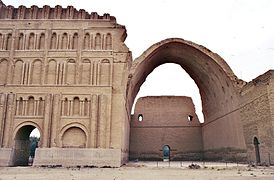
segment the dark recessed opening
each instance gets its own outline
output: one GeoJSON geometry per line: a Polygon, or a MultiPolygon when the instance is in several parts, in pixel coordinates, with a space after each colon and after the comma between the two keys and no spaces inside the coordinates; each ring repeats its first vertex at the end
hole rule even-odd
{"type": "Polygon", "coordinates": [[[193,116],[189,115],[188,116],[188,121],[192,121],[193,120],[193,116]]]}
{"type": "Polygon", "coordinates": [[[139,122],[143,121],[143,115],[141,114],[138,115],[138,120],[139,122]]]}

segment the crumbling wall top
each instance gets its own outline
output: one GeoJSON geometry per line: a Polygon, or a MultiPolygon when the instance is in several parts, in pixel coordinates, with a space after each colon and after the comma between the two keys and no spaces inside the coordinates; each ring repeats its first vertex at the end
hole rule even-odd
{"type": "Polygon", "coordinates": [[[255,78],[251,81],[247,83],[246,84],[242,89],[241,92],[242,95],[246,93],[249,90],[255,87],[255,86],[259,86],[263,85],[264,86],[269,84],[272,78],[273,80],[274,78],[274,70],[271,69],[269,70],[263,74],[258,76],[258,77],[255,78]]]}
{"type": "Polygon", "coordinates": [[[5,7],[7,6],[0,0],[0,8],[5,7]]]}
{"type": "Polygon", "coordinates": [[[62,6],[58,5],[53,8],[47,5],[46,5],[41,8],[38,8],[40,7],[34,5],[29,8],[26,7],[21,5],[17,8],[14,7],[10,5],[7,6],[0,0],[0,19],[80,19],[101,20],[115,22],[116,24],[116,18],[106,13],[101,16],[96,12],[87,13],[84,9],[77,10],[72,6],[67,6],[67,8],[63,8],[62,6]]]}

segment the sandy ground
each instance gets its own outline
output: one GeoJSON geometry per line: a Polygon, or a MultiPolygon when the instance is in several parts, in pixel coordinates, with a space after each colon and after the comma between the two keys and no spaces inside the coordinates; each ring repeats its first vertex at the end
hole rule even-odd
{"type": "Polygon", "coordinates": [[[170,180],[174,179],[187,180],[236,180],[240,179],[247,180],[253,179],[268,180],[274,180],[274,167],[247,167],[247,165],[237,165],[235,166],[231,164],[210,164],[202,165],[200,169],[189,169],[187,163],[167,163],[159,162],[145,163],[140,162],[136,163],[130,163],[120,168],[55,168],[21,167],[0,167],[0,180],[12,180],[16,179],[25,180],[33,179],[38,180],[46,180],[53,179],[64,180],[89,179],[118,180],[140,180],[138,179],[147,180],[170,180]]]}

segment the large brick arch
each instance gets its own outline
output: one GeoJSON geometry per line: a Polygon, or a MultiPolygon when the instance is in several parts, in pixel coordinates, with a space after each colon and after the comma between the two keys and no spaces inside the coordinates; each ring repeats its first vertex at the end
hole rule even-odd
{"type": "MultiPolygon", "coordinates": [[[[38,129],[41,136],[39,137],[41,138],[42,137],[42,133],[41,129],[37,123],[29,121],[27,121],[20,124],[14,129],[13,136],[13,143],[12,141],[13,146],[12,162],[12,165],[18,166],[27,166],[29,163],[30,149],[30,144],[29,138],[32,131],[36,128],[38,129]]],[[[40,140],[40,142],[42,142],[41,139],[40,140]]]]}
{"type": "Polygon", "coordinates": [[[26,121],[24,122],[23,122],[16,126],[13,131],[12,139],[14,140],[18,134],[18,131],[25,127],[30,126],[28,127],[32,127],[30,131],[31,133],[33,129],[37,128],[40,134],[40,138],[39,136],[41,142],[42,142],[43,134],[43,132],[40,126],[38,126],[40,125],[36,123],[31,121],[26,121]]]}
{"type": "Polygon", "coordinates": [[[203,144],[205,152],[210,151],[209,154],[212,154],[212,150],[217,151],[221,149],[234,149],[242,152],[242,150],[246,148],[245,145],[242,127],[240,120],[240,115],[237,110],[239,105],[239,90],[238,83],[239,81],[225,61],[221,57],[202,46],[196,44],[192,42],[177,38],[173,38],[164,40],[153,45],[149,48],[139,57],[133,62],[128,79],[127,86],[127,112],[130,112],[135,98],[141,86],[151,72],[160,65],[166,63],[175,63],[180,65],[190,76],[198,86],[202,100],[203,112],[205,118],[205,122],[203,125],[203,144]]]}

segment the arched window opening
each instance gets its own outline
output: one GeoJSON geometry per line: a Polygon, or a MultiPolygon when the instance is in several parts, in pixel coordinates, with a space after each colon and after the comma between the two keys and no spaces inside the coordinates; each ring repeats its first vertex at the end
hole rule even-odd
{"type": "Polygon", "coordinates": [[[35,101],[33,96],[31,96],[28,98],[28,102],[27,115],[29,116],[33,116],[34,114],[35,109],[34,105],[34,101],[35,101]]]}
{"type": "Polygon", "coordinates": [[[35,156],[36,149],[39,147],[40,141],[40,133],[38,129],[35,126],[31,125],[27,125],[22,127],[17,131],[14,141],[15,141],[14,146],[14,158],[13,165],[16,166],[31,166],[33,163],[35,156]]]}
{"type": "Polygon", "coordinates": [[[12,38],[12,34],[8,34],[6,40],[6,45],[5,50],[11,50],[12,38]]]}
{"type": "Polygon", "coordinates": [[[30,50],[34,49],[35,45],[35,37],[34,33],[31,33],[29,36],[28,46],[28,50],[29,48],[30,50]]]}
{"type": "Polygon", "coordinates": [[[44,49],[45,43],[45,35],[43,32],[40,36],[39,40],[38,49],[44,49]]]}
{"type": "Polygon", "coordinates": [[[78,47],[78,35],[76,32],[73,36],[72,45],[72,49],[77,49],[78,47]]]}
{"type": "Polygon", "coordinates": [[[43,101],[42,97],[40,97],[38,103],[38,116],[42,116],[44,112],[44,99],[43,101]]]}
{"type": "Polygon", "coordinates": [[[193,116],[192,115],[188,115],[188,120],[190,123],[193,119],[193,116]]]}
{"type": "Polygon", "coordinates": [[[84,39],[84,43],[83,47],[84,45],[83,49],[87,49],[86,50],[90,49],[90,37],[89,33],[86,33],[84,39]]]}
{"type": "Polygon", "coordinates": [[[87,98],[85,98],[84,103],[84,116],[88,116],[89,114],[89,103],[87,98]]]}
{"type": "Polygon", "coordinates": [[[69,115],[68,110],[68,99],[66,98],[65,97],[63,109],[63,114],[64,116],[68,116],[69,115]]]}
{"type": "Polygon", "coordinates": [[[68,37],[67,33],[65,33],[62,35],[61,48],[62,49],[67,49],[68,47],[68,37]]]}
{"type": "Polygon", "coordinates": [[[138,121],[141,122],[143,121],[143,116],[144,115],[140,114],[138,116],[138,121]]]}
{"type": "Polygon", "coordinates": [[[23,42],[24,38],[24,34],[22,33],[21,32],[18,38],[17,50],[21,50],[25,49],[23,48],[24,44],[23,42]]]}
{"type": "Polygon", "coordinates": [[[18,105],[17,110],[18,108],[17,115],[21,116],[22,114],[23,116],[23,99],[21,96],[18,101],[18,105]]]}

